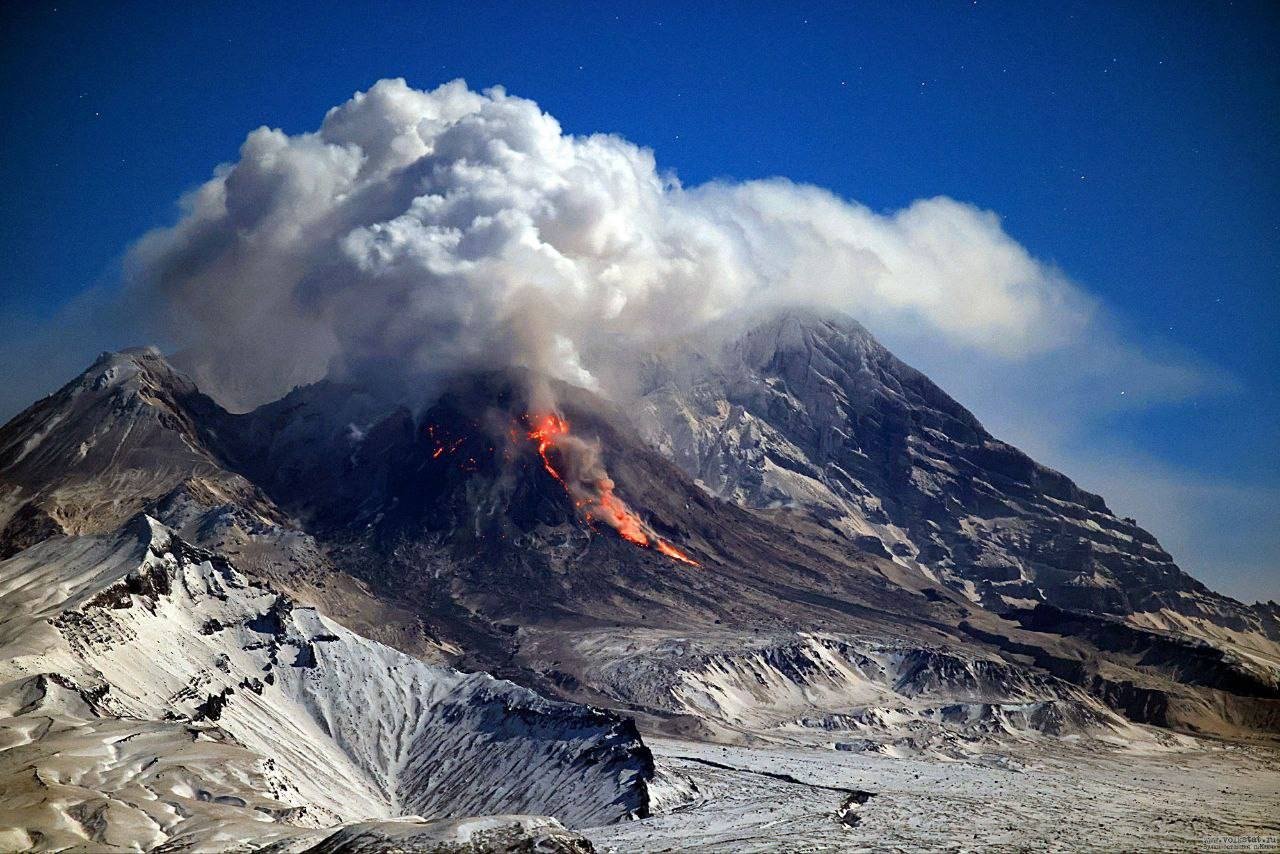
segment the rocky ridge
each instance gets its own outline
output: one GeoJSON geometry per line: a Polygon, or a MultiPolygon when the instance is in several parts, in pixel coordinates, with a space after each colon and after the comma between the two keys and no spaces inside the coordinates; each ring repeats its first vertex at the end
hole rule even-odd
{"type": "Polygon", "coordinates": [[[1102,499],[988,434],[976,418],[922,374],[898,360],[855,321],[841,316],[792,309],[762,320],[737,337],[710,332],[647,358],[634,415],[644,437],[714,494],[754,508],[796,508],[810,514],[862,547],[939,581],[997,613],[1045,602],[1063,609],[1120,616],[1137,624],[1229,639],[1275,658],[1279,636],[1275,605],[1247,606],[1215,593],[1180,569],[1154,537],[1132,520],[1115,517],[1102,499]]]}

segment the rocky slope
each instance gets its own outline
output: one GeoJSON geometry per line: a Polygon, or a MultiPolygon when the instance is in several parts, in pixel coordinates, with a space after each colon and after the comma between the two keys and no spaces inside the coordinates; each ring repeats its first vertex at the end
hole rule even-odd
{"type": "Polygon", "coordinates": [[[855,321],[795,309],[752,323],[743,334],[705,333],[646,359],[634,414],[644,436],[712,493],[751,507],[799,507],[863,547],[943,583],[998,613],[1046,602],[1062,609],[1121,616],[1136,625],[1193,633],[1236,643],[1275,659],[1280,632],[1275,605],[1247,606],[1213,592],[1181,570],[1154,537],[1130,519],[1116,518],[1101,499],[990,435],[972,415],[919,372],[900,362],[855,321]]]}
{"type": "Polygon", "coordinates": [[[148,504],[185,482],[212,502],[233,502],[269,519],[273,512],[246,480],[226,470],[197,436],[199,412],[214,405],[168,365],[158,351],[150,348],[103,354],[84,374],[14,418],[0,430],[0,558],[57,532],[90,533],[114,529],[148,504]]]}
{"type": "MultiPolygon", "coordinates": [[[[243,416],[224,412],[147,350],[104,357],[81,377],[0,430],[0,447],[33,449],[0,467],[0,480],[13,484],[6,506],[14,519],[27,507],[58,508],[72,482],[80,499],[79,528],[111,531],[123,509],[140,506],[199,545],[225,550],[258,577],[417,656],[491,671],[547,693],[582,702],[620,703],[667,726],[685,726],[685,712],[627,698],[609,689],[587,651],[602,631],[642,638],[653,628],[677,631],[715,648],[723,634],[784,636],[814,630],[913,648],[956,648],[971,658],[1012,658],[1084,688],[1097,699],[1141,722],[1235,734],[1274,727],[1280,694],[1273,643],[1250,609],[1204,590],[1170,564],[1159,564],[1149,594],[1226,613],[1213,641],[1106,613],[1105,597],[1087,626],[1062,608],[1060,625],[1029,619],[1032,604],[1041,586],[1026,580],[989,584],[955,556],[1000,545],[1007,562],[1025,559],[1006,530],[1026,529],[1023,545],[1055,529],[1058,542],[1118,525],[1099,500],[986,436],[965,411],[851,325],[787,314],[722,343],[712,356],[688,343],[651,363],[641,416],[652,444],[688,468],[693,448],[720,467],[693,480],[637,436],[629,416],[579,388],[542,388],[646,530],[685,551],[698,567],[682,565],[587,518],[526,436],[536,378],[520,375],[467,376],[419,411],[348,386],[321,382],[243,416]],[[1028,467],[1020,481],[973,468],[991,449],[1028,467]],[[980,526],[961,511],[1000,484],[1005,490],[999,512],[980,526]],[[950,466],[955,499],[916,489],[950,466]],[[84,434],[101,435],[99,464],[85,470],[79,450],[84,434]],[[698,402],[750,425],[744,433],[690,408],[698,402]],[[133,429],[94,430],[93,417],[113,425],[123,399],[133,429]],[[850,471],[860,471],[867,484],[857,503],[847,496],[850,471]],[[952,536],[981,542],[924,559],[952,536]],[[790,379],[747,371],[742,365],[768,365],[797,374],[790,379]],[[1133,632],[1120,641],[1104,622],[1125,618],[1133,632]],[[1070,498],[1077,510],[1047,515],[1070,498]],[[764,416],[791,430],[792,442],[764,416]],[[738,500],[718,500],[707,487],[738,500]]],[[[1146,564],[1130,562],[1125,575],[1078,577],[1067,590],[1093,580],[1111,592],[1146,564]]],[[[1029,699],[1008,691],[982,700],[1000,705],[1029,699]]],[[[1154,561],[1155,545],[1138,549],[1154,561]]]]}
{"type": "Polygon", "coordinates": [[[925,647],[900,640],[806,632],[787,635],[715,636],[666,633],[632,636],[625,650],[603,635],[582,644],[584,653],[599,664],[587,677],[616,703],[715,723],[721,732],[791,741],[832,743],[837,749],[893,755],[927,755],[958,758],[980,755],[995,745],[1070,738],[1128,747],[1178,743],[1176,738],[1136,727],[1077,686],[1043,673],[955,647],[925,647]]]}
{"type": "Polygon", "coordinates": [[[760,321],[744,333],[677,343],[647,361],[637,404],[621,408],[585,391],[520,373],[464,376],[429,400],[389,400],[357,387],[322,381],[241,416],[224,411],[149,350],[113,354],[0,429],[0,540],[12,557],[0,564],[0,677],[5,680],[3,779],[25,781],[0,801],[28,844],[53,848],[52,839],[212,848],[236,843],[351,850],[398,844],[462,846],[477,832],[497,845],[579,846],[581,840],[533,812],[579,827],[646,812],[653,773],[655,801],[672,810],[694,796],[688,784],[652,768],[629,715],[647,732],[736,743],[778,742],[867,754],[977,760],[1003,743],[1160,752],[1184,743],[1141,724],[1250,740],[1280,731],[1280,678],[1273,611],[1221,598],[1185,575],[1144,531],[1112,515],[1101,500],[989,436],[966,411],[849,321],[792,313],[760,321]],[[495,822],[439,823],[474,814],[507,816],[495,822]]]}

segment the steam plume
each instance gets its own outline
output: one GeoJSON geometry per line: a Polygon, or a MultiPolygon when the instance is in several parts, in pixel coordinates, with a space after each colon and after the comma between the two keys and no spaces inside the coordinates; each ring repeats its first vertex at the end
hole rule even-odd
{"type": "Polygon", "coordinates": [[[264,127],[249,133],[236,163],[220,166],[209,181],[186,197],[178,224],[145,236],[130,252],[125,274],[133,295],[158,308],[198,382],[230,404],[244,407],[277,397],[293,385],[327,374],[427,379],[470,368],[521,365],[589,387],[597,381],[583,355],[713,320],[729,310],[801,301],[839,308],[865,318],[906,317],[949,341],[1008,355],[1053,347],[1084,324],[1092,305],[1076,288],[1005,235],[995,215],[946,198],[926,199],[886,216],[818,189],[777,179],[684,188],[673,175],[658,172],[652,153],[614,135],[570,136],[535,104],[495,88],[478,94],[458,80],[428,92],[412,89],[402,80],[385,80],[330,111],[316,132],[291,135],[264,127]]]}

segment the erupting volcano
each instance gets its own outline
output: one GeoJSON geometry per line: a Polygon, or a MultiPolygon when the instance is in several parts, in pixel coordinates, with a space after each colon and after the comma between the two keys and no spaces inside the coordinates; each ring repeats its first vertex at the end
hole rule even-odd
{"type": "Polygon", "coordinates": [[[554,412],[530,420],[531,426],[526,435],[535,444],[545,470],[563,486],[585,520],[593,526],[597,519],[602,520],[611,527],[624,539],[644,548],[653,548],[676,561],[696,567],[701,565],[670,543],[660,538],[614,491],[614,482],[608,476],[599,460],[598,449],[571,434],[567,420],[554,412]],[[559,465],[551,459],[554,451],[559,461],[559,465]]]}

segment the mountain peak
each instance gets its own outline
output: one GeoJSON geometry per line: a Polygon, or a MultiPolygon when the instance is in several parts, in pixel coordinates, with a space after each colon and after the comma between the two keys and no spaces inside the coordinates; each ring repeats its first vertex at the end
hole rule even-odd
{"type": "Polygon", "coordinates": [[[743,327],[756,329],[789,327],[795,328],[832,331],[874,339],[864,325],[846,312],[830,307],[801,304],[776,306],[749,316],[743,327]]]}
{"type": "Polygon", "coordinates": [[[976,417],[920,372],[898,359],[859,322],[839,311],[800,307],[779,309],[756,319],[724,346],[722,358],[729,373],[741,388],[743,376],[770,377],[805,407],[824,407],[846,419],[857,412],[888,408],[902,414],[906,409],[920,413],[932,426],[967,442],[979,442],[990,438],[976,417]],[[819,403],[815,398],[833,395],[840,399],[819,403]]]}
{"type": "Polygon", "coordinates": [[[690,357],[688,349],[656,357],[636,411],[644,437],[715,494],[755,508],[792,507],[811,511],[854,542],[998,611],[1043,601],[1064,608],[1162,622],[1166,611],[1197,621],[1210,617],[1263,636],[1269,630],[1237,602],[1216,596],[1180,570],[1151,534],[1110,512],[1103,500],[988,433],[977,419],[923,374],[899,360],[857,322],[839,313],[790,307],[748,319],[736,336],[723,329],[717,355],[690,357]]]}
{"type": "Polygon", "coordinates": [[[247,495],[247,484],[224,466],[215,450],[207,446],[203,425],[222,410],[172,367],[157,348],[145,347],[103,353],[78,377],[18,415],[0,429],[0,554],[53,532],[84,533],[111,529],[190,478],[203,478],[231,494],[247,495]]]}
{"type": "Polygon", "coordinates": [[[117,351],[102,351],[91,367],[97,366],[101,364],[118,363],[129,361],[157,360],[164,361],[163,352],[155,345],[142,345],[144,346],[127,347],[117,351]]]}
{"type": "Polygon", "coordinates": [[[142,383],[154,388],[165,387],[180,393],[195,393],[195,386],[191,381],[174,369],[159,349],[154,346],[128,348],[118,351],[103,351],[81,375],[58,392],[55,396],[71,390],[77,392],[86,389],[96,391],[133,386],[142,383]]]}

